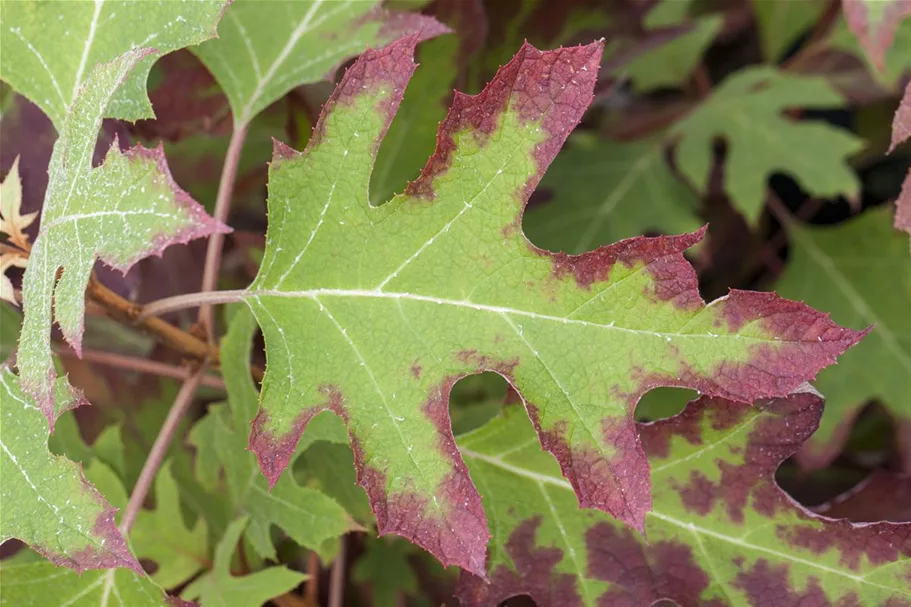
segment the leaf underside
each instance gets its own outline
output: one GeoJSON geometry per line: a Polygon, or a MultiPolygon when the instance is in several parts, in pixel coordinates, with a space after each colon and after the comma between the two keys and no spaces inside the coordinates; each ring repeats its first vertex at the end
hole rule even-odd
{"type": "Polygon", "coordinates": [[[378,207],[368,204],[370,168],[414,69],[415,35],[367,52],[348,70],[325,107],[305,153],[277,144],[269,174],[269,235],[260,274],[244,295],[265,335],[268,365],[250,443],[269,482],[276,483],[309,421],[322,410],[332,410],[347,422],[360,484],[367,491],[381,533],[398,533],[428,550],[441,560],[482,576],[489,533],[481,500],[452,438],[447,399],[453,383],[468,374],[491,370],[504,376],[521,395],[543,447],[555,456],[583,506],[601,509],[642,531],[651,503],[648,464],[631,416],[638,398],[654,385],[681,386],[742,402],[783,395],[810,378],[863,335],[834,325],[827,316],[770,294],[735,291],[707,306],[699,297],[695,273],[681,253],[701,239],[702,233],[660,238],[634,238],[578,256],[543,251],[528,243],[521,231],[523,205],[591,100],[602,43],[541,52],[526,44],[477,97],[457,94],[438,134],[436,151],[405,193],[378,207]]]}

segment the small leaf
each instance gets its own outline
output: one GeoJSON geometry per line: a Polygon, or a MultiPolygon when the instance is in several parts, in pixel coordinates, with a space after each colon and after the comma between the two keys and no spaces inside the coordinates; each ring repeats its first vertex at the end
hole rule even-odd
{"type": "Polygon", "coordinates": [[[736,208],[753,224],[761,214],[768,178],[776,172],[790,174],[812,195],[823,197],[845,196],[854,201],[859,197],[860,185],[846,158],[863,147],[861,140],[848,132],[819,122],[799,122],[785,118],[781,113],[790,108],[826,108],[843,106],[844,100],[822,78],[791,75],[765,67],[741,70],[724,81],[699,108],[671,128],[671,135],[681,138],[674,153],[678,167],[702,192],[707,191],[714,160],[713,145],[716,138],[723,138],[728,146],[724,166],[725,188],[736,208]]]}
{"type": "Polygon", "coordinates": [[[270,168],[268,236],[260,274],[244,295],[265,335],[267,368],[250,442],[270,483],[277,483],[309,421],[320,411],[331,410],[347,422],[360,485],[367,491],[381,534],[398,533],[433,553],[440,561],[482,574],[489,532],[479,496],[456,449],[447,405],[452,384],[465,375],[492,370],[506,377],[521,394],[547,448],[557,457],[583,505],[604,509],[641,531],[650,502],[647,462],[637,441],[632,416],[638,396],[658,385],[681,386],[741,400],[784,394],[809,378],[863,335],[834,326],[823,314],[773,295],[736,291],[706,307],[700,298],[695,273],[681,253],[701,239],[702,232],[680,236],[630,239],[580,256],[548,253],[530,245],[520,230],[524,206],[545,170],[589,104],[600,62],[602,43],[542,52],[526,44],[477,97],[458,94],[438,133],[437,149],[419,177],[399,196],[380,206],[369,205],[370,166],[412,74],[415,36],[364,53],[346,73],[325,107],[306,151],[300,154],[278,143],[270,168]]]}
{"type": "Polygon", "coordinates": [[[415,593],[418,589],[417,578],[407,558],[416,550],[409,544],[401,540],[392,540],[381,538],[366,537],[365,552],[356,562],[352,575],[354,580],[359,583],[366,583],[370,584],[371,600],[370,604],[376,607],[398,607],[404,604],[404,597],[415,593]]]}
{"type": "Polygon", "coordinates": [[[5,367],[0,370],[0,411],[2,415],[1,464],[3,481],[0,485],[0,542],[13,538],[20,539],[59,566],[69,567],[79,572],[89,569],[125,567],[141,572],[140,566],[129,550],[114,521],[115,511],[82,475],[79,466],[62,457],[51,455],[47,450],[47,426],[40,413],[20,390],[18,378],[5,367]]]}
{"type": "Polygon", "coordinates": [[[578,508],[570,485],[563,480],[555,463],[538,448],[533,429],[520,410],[512,408],[482,429],[460,438],[460,448],[484,493],[485,507],[494,522],[495,536],[490,546],[489,584],[463,573],[458,594],[465,607],[494,605],[511,596],[528,594],[539,607],[594,606],[639,607],[666,599],[681,605],[729,606],[830,605],[896,605],[911,598],[907,580],[911,572],[911,525],[883,523],[858,525],[819,517],[799,506],[774,483],[775,469],[814,431],[823,407],[817,393],[805,390],[789,397],[750,405],[705,397],[693,402],[677,417],[637,426],[652,468],[654,507],[645,520],[648,542],[600,512],[578,508]]]}
{"type": "Polygon", "coordinates": [[[557,157],[543,179],[540,188],[552,191],[553,199],[529,209],[523,223],[527,235],[531,241],[545,249],[581,253],[597,247],[654,230],[669,234],[697,231],[701,225],[696,213],[700,203],[687,186],[675,177],[668,166],[662,141],[651,140],[620,143],[603,140],[581,133],[571,137],[568,144],[557,157]]]}
{"type": "Polygon", "coordinates": [[[752,0],[751,4],[757,20],[765,60],[769,63],[777,63],[802,35],[808,32],[826,8],[826,0],[803,0],[795,2],[786,1],[752,0]]]}
{"type": "Polygon", "coordinates": [[[199,0],[175,2],[171,0],[144,0],[141,4],[119,0],[97,0],[93,2],[43,2],[27,1],[3,2],[0,14],[4,34],[0,39],[0,75],[17,91],[39,106],[49,116],[59,132],[63,132],[68,112],[75,104],[95,65],[108,63],[138,48],[155,47],[155,55],[146,53],[137,59],[135,68],[123,85],[100,112],[106,117],[131,120],[154,117],[146,92],[146,80],[155,56],[212,38],[215,34],[215,26],[226,4],[225,0],[199,0]]]}
{"type": "Polygon", "coordinates": [[[262,558],[276,559],[276,554],[272,541],[271,526],[276,525],[301,546],[316,549],[326,541],[336,538],[357,527],[340,505],[319,491],[298,485],[290,475],[270,490],[268,483],[258,471],[255,456],[245,450],[250,422],[255,414],[258,396],[255,385],[249,375],[249,355],[255,323],[248,309],[243,307],[235,316],[222,345],[221,363],[229,396],[230,411],[222,409],[211,412],[202,422],[215,425],[212,429],[193,436],[196,441],[207,435],[212,435],[219,463],[224,469],[233,511],[249,515],[248,538],[262,558]]]}
{"type": "Polygon", "coordinates": [[[50,336],[53,316],[67,340],[79,355],[84,325],[85,289],[97,257],[109,265],[124,272],[141,258],[160,253],[166,246],[228,230],[212,219],[171,178],[161,148],[150,150],[138,146],[122,154],[115,141],[100,168],[91,168],[92,152],[105,108],[128,73],[148,52],[138,50],[127,53],[111,63],[100,65],[91,72],[70,110],[54,148],[40,231],[32,249],[23,283],[25,319],[19,349],[18,362],[23,390],[32,396],[51,424],[62,409],[55,407],[52,389],[56,373],[51,362],[50,336]],[[61,267],[64,272],[58,281],[57,272],[61,267]]]}
{"type": "Polygon", "coordinates": [[[80,574],[56,567],[51,563],[24,558],[18,555],[11,560],[0,563],[0,603],[13,606],[39,605],[46,607],[191,607],[185,602],[167,598],[162,590],[143,574],[126,569],[114,569],[107,571],[91,571],[80,574]]]}
{"type": "Polygon", "coordinates": [[[213,568],[189,585],[182,593],[183,599],[200,599],[204,607],[258,607],[271,599],[291,590],[308,577],[284,567],[272,567],[240,577],[233,576],[231,572],[231,561],[241,536],[248,522],[248,517],[241,517],[231,523],[216,548],[213,568]]]}
{"type": "Polygon", "coordinates": [[[0,232],[6,233],[12,243],[25,251],[29,247],[27,234],[22,231],[33,223],[38,214],[37,212],[29,213],[25,215],[20,214],[22,199],[22,187],[18,168],[19,158],[17,155],[5,179],[0,185],[0,232]]]}
{"type": "Polygon", "coordinates": [[[228,96],[234,117],[235,128],[248,124],[256,115],[290,90],[300,85],[330,78],[340,64],[371,46],[377,46],[413,30],[420,31],[422,38],[432,38],[447,29],[431,18],[409,13],[391,13],[380,9],[378,0],[364,0],[356,2],[324,2],[317,0],[277,3],[265,11],[260,3],[249,0],[237,0],[227,9],[225,18],[221,21],[218,38],[193,49],[228,96]]]}
{"type": "Polygon", "coordinates": [[[879,69],[883,69],[886,53],[893,41],[896,30],[903,19],[911,14],[911,3],[907,0],[843,0],[843,7],[848,25],[854,33],[874,65],[879,69]]]}
{"type": "Polygon", "coordinates": [[[177,484],[172,475],[170,462],[166,462],[156,475],[155,484],[156,509],[152,510],[140,510],[130,534],[130,541],[138,558],[153,560],[157,565],[157,570],[150,577],[163,588],[173,588],[182,584],[208,564],[208,533],[205,520],[198,517],[192,530],[186,526],[181,509],[177,484]]]}
{"type": "Polygon", "coordinates": [[[827,396],[825,412],[819,430],[811,437],[801,455],[802,463],[813,468],[824,467],[840,452],[858,414],[869,400],[876,399],[898,419],[911,419],[911,344],[906,336],[911,334],[911,317],[908,313],[908,303],[911,299],[911,263],[905,239],[890,227],[888,207],[881,207],[863,212],[860,216],[835,226],[808,227],[791,223],[786,227],[791,243],[789,263],[775,288],[784,296],[796,298],[831,313],[834,320],[847,326],[859,327],[872,325],[872,332],[863,342],[840,359],[838,366],[822,371],[814,385],[827,396]]]}

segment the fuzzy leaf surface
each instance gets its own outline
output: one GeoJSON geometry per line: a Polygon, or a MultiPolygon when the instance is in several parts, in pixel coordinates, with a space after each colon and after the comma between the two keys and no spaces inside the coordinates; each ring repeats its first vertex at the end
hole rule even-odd
{"type": "Polygon", "coordinates": [[[753,224],[758,219],[763,205],[768,177],[778,172],[793,176],[808,193],[822,197],[845,196],[852,200],[859,196],[860,183],[846,159],[862,147],[861,140],[847,131],[818,122],[798,122],[783,116],[783,111],[794,108],[822,108],[841,107],[845,101],[823,78],[789,75],[772,68],[743,69],[726,79],[692,114],[672,127],[670,134],[679,138],[675,154],[678,167],[701,192],[707,190],[714,160],[713,143],[718,137],[726,142],[727,150],[724,165],[724,186],[735,207],[753,224]]]}
{"type": "Polygon", "coordinates": [[[241,536],[248,521],[248,517],[241,517],[230,524],[216,547],[213,569],[190,584],[182,593],[183,598],[192,600],[198,598],[205,607],[249,607],[261,605],[278,596],[292,589],[305,580],[307,576],[281,566],[271,567],[240,577],[233,576],[231,572],[232,556],[236,550],[241,536]]]}
{"type": "Polygon", "coordinates": [[[269,5],[269,10],[264,10],[261,3],[251,0],[237,0],[231,4],[219,26],[218,39],[206,42],[193,50],[211,72],[228,97],[236,125],[246,125],[260,112],[293,88],[305,84],[331,78],[336,68],[346,60],[373,46],[379,46],[410,31],[420,31],[423,38],[430,38],[444,32],[446,28],[431,18],[415,14],[388,12],[380,8],[379,0],[347,0],[339,1],[311,0],[276,2],[269,5]]]}
{"type": "Polygon", "coordinates": [[[301,546],[312,549],[357,527],[337,502],[321,492],[298,484],[291,475],[287,475],[271,488],[266,480],[259,472],[255,456],[246,450],[248,429],[257,409],[258,394],[248,370],[250,348],[255,324],[249,311],[245,308],[238,311],[222,344],[222,366],[229,396],[229,407],[213,411],[203,420],[200,433],[193,435],[195,445],[202,447],[202,440],[211,440],[216,458],[212,463],[223,469],[233,512],[248,515],[249,523],[245,528],[247,537],[262,558],[277,559],[271,532],[272,525],[276,525],[301,546]]]}
{"type": "Polygon", "coordinates": [[[774,471],[813,432],[823,409],[821,398],[808,387],[788,398],[759,402],[754,406],[706,396],[692,403],[678,416],[638,427],[652,467],[654,508],[645,518],[648,542],[600,512],[578,508],[570,485],[566,483],[552,459],[538,449],[532,428],[521,411],[512,408],[480,430],[460,438],[459,445],[481,489],[496,532],[490,547],[489,584],[464,573],[458,592],[464,606],[493,605],[510,596],[529,594],[540,607],[637,607],[668,598],[680,605],[769,607],[795,605],[901,605],[911,598],[906,579],[911,575],[911,525],[886,523],[859,525],[818,517],[798,505],[775,484],[774,471]]]}
{"type": "Polygon", "coordinates": [[[488,531],[480,497],[454,444],[447,400],[454,381],[466,375],[492,370],[506,377],[523,397],[544,446],[556,456],[584,506],[601,508],[640,530],[651,503],[647,461],[637,440],[631,414],[640,395],[656,385],[677,385],[745,401],[785,393],[810,378],[862,335],[836,326],[820,313],[770,294],[734,292],[706,307],[698,294],[696,274],[681,254],[703,235],[631,239],[579,256],[549,253],[531,245],[521,232],[522,211],[529,195],[590,102],[601,53],[601,43],[546,52],[525,45],[478,96],[457,95],[440,129],[435,154],[405,193],[380,206],[369,205],[369,169],[414,68],[412,58],[417,38],[412,36],[365,54],[349,69],[325,107],[305,153],[278,144],[270,169],[269,230],[261,272],[244,295],[265,335],[267,368],[250,444],[271,484],[278,480],[310,419],[327,408],[347,421],[360,484],[367,491],[381,534],[398,533],[430,551],[442,562],[483,574],[488,531]]]}
{"type": "Polygon", "coordinates": [[[38,605],[48,607],[190,607],[186,603],[168,599],[162,590],[143,574],[127,569],[114,569],[106,571],[89,571],[79,574],[73,571],[59,568],[48,562],[25,558],[18,556],[0,564],[0,604],[20,606],[38,605]]]}
{"type": "Polygon", "coordinates": [[[607,141],[587,134],[573,135],[542,180],[540,189],[549,190],[554,198],[528,210],[523,224],[526,234],[531,241],[545,249],[581,253],[597,247],[654,230],[668,234],[697,231],[701,224],[696,214],[700,203],[687,186],[674,176],[666,162],[663,141],[652,140],[623,143],[607,141]]]}
{"type": "Polygon", "coordinates": [[[47,448],[47,425],[40,412],[20,389],[18,378],[5,366],[0,371],[0,418],[2,422],[2,433],[0,461],[0,505],[0,543],[12,538],[20,539],[58,566],[68,567],[80,572],[89,569],[125,567],[141,572],[139,564],[131,554],[122,536],[115,526],[115,511],[84,477],[79,466],[63,457],[52,455],[47,448]]]}
{"type": "MultiPolygon", "coordinates": [[[[891,143],[889,149],[890,153],[899,145],[911,137],[911,81],[906,88],[902,99],[893,119],[891,143]]],[[[895,228],[911,234],[911,167],[903,183],[899,197],[896,201],[896,208],[894,224],[895,228]]]]}
{"type": "MultiPolygon", "coordinates": [[[[0,28],[3,32],[0,56],[0,76],[16,90],[41,108],[51,119],[58,131],[62,131],[69,109],[73,107],[96,65],[110,62],[137,48],[154,48],[159,55],[212,38],[219,18],[226,4],[225,0],[145,0],[141,3],[118,0],[97,0],[93,2],[39,2],[29,1],[3,2],[0,11],[0,28]]],[[[135,68],[102,111],[104,116],[133,121],[154,116],[146,91],[146,81],[155,56],[149,55],[138,60],[135,68]]]]}
{"type": "Polygon", "coordinates": [[[51,424],[62,409],[56,405],[52,388],[57,373],[52,364],[50,341],[52,323],[55,319],[66,339],[79,354],[84,326],[85,289],[97,258],[125,273],[138,259],[160,253],[168,246],[228,229],[208,217],[201,206],[191,199],[171,178],[161,148],[151,150],[138,146],[122,153],[115,141],[101,166],[92,169],[92,152],[106,107],[129,72],[148,52],[141,49],[124,54],[112,62],[98,66],[89,75],[65,118],[50,163],[48,184],[39,233],[35,241],[23,282],[23,309],[25,314],[18,359],[23,391],[31,395],[51,424]],[[56,279],[60,267],[63,275],[56,279]]]}
{"type": "Polygon", "coordinates": [[[911,0],[842,0],[843,8],[848,26],[855,35],[874,65],[879,69],[883,68],[886,54],[894,39],[896,31],[903,19],[911,15],[911,0]]]}
{"type": "Polygon", "coordinates": [[[855,219],[830,227],[787,226],[791,247],[789,262],[776,287],[782,295],[804,301],[830,313],[835,321],[849,327],[873,326],[871,333],[864,341],[841,358],[837,367],[821,371],[815,385],[827,398],[825,412],[819,430],[811,437],[801,455],[804,463],[814,468],[825,466],[840,452],[858,414],[869,399],[876,399],[898,419],[911,420],[911,316],[908,311],[911,300],[911,262],[905,237],[890,226],[890,208],[882,207],[866,211],[855,219]]]}

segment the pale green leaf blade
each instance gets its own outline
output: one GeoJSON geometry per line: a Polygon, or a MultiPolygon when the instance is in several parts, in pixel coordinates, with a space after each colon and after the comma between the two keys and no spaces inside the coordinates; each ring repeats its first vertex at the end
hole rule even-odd
{"type": "Polygon", "coordinates": [[[859,525],[817,517],[797,504],[774,483],[775,469],[814,431],[822,409],[822,399],[808,388],[790,397],[750,405],[705,397],[690,404],[678,417],[638,426],[652,468],[654,504],[646,523],[647,541],[600,512],[578,508],[575,496],[551,457],[540,450],[533,429],[522,411],[512,408],[480,430],[460,438],[459,445],[481,490],[494,533],[487,570],[489,583],[467,575],[461,579],[459,595],[464,607],[492,606],[513,595],[528,594],[539,607],[651,605],[663,599],[682,605],[765,607],[773,605],[899,604],[911,598],[907,580],[911,572],[911,524],[876,523],[859,525]]]}
{"type": "Polygon", "coordinates": [[[178,486],[171,472],[171,462],[166,462],[157,473],[155,481],[155,500],[156,506],[154,510],[140,509],[130,533],[131,546],[139,559],[151,559],[158,565],[151,578],[164,588],[172,588],[184,583],[204,567],[208,561],[208,532],[205,520],[198,517],[192,529],[187,526],[181,510],[178,486]]]}
{"type": "Polygon", "coordinates": [[[228,97],[234,117],[235,128],[248,124],[256,115],[290,90],[300,85],[328,79],[340,64],[371,46],[379,46],[411,30],[420,31],[423,38],[430,38],[447,30],[433,19],[410,13],[389,13],[380,9],[378,0],[311,0],[270,2],[266,11],[262,3],[251,0],[237,0],[228,9],[219,26],[219,38],[203,44],[193,50],[211,72],[228,97]]]}
{"type": "Polygon", "coordinates": [[[222,343],[222,367],[229,396],[230,417],[218,411],[209,414],[204,422],[214,424],[213,434],[215,451],[224,471],[234,512],[248,514],[250,519],[247,536],[263,558],[276,558],[270,531],[272,525],[276,525],[301,546],[316,549],[326,541],[336,538],[357,526],[339,504],[321,492],[298,484],[289,474],[272,488],[258,470],[255,456],[246,450],[248,429],[257,409],[258,393],[249,374],[249,355],[255,324],[250,311],[244,307],[234,315],[228,333],[222,343]]]}
{"type": "Polygon", "coordinates": [[[70,570],[57,567],[45,561],[35,561],[19,558],[0,563],[0,604],[19,607],[38,605],[42,607],[177,607],[176,603],[168,599],[160,588],[144,575],[127,569],[114,569],[107,571],[90,571],[79,574],[70,570]]]}
{"type": "Polygon", "coordinates": [[[20,539],[59,566],[69,567],[79,572],[89,569],[128,567],[138,572],[142,569],[130,552],[114,521],[115,512],[104,498],[86,481],[77,465],[63,457],[53,455],[47,451],[47,425],[41,413],[20,389],[18,378],[4,366],[0,371],[0,412],[2,416],[2,433],[0,461],[2,481],[0,485],[0,542],[13,538],[20,539]]]}
{"type": "Polygon", "coordinates": [[[239,540],[248,522],[248,517],[241,517],[230,524],[217,546],[212,570],[191,583],[182,593],[182,597],[188,599],[200,599],[203,607],[257,607],[273,598],[290,590],[305,580],[307,576],[283,567],[272,567],[237,578],[231,574],[231,561],[239,540]]]}
{"type": "MultiPolygon", "coordinates": [[[[17,1],[0,4],[0,77],[42,109],[50,118],[59,131],[63,128],[67,113],[76,103],[77,97],[96,65],[111,62],[125,53],[140,48],[154,48],[158,56],[214,37],[216,24],[226,4],[225,0],[145,0],[138,2],[107,0],[64,2],[17,1]]],[[[146,80],[155,56],[144,56],[107,106],[101,110],[104,116],[133,121],[154,116],[146,91],[146,80]]]]}
{"type": "Polygon", "coordinates": [[[866,211],[858,217],[838,225],[813,227],[790,223],[787,227],[791,245],[788,263],[776,287],[782,295],[801,300],[831,314],[835,321],[849,327],[861,328],[873,326],[869,336],[842,358],[837,366],[820,373],[815,385],[827,398],[825,413],[820,426],[801,453],[803,463],[814,468],[824,466],[835,458],[844,445],[855,419],[866,402],[874,398],[899,420],[911,420],[911,316],[908,312],[911,299],[911,262],[905,237],[892,228],[889,207],[882,207],[866,211]]]}
{"type": "Polygon", "coordinates": [[[581,253],[606,244],[652,231],[671,234],[697,231],[702,223],[696,215],[700,202],[688,187],[673,175],[666,161],[663,141],[653,140],[616,143],[581,133],[571,137],[546,174],[539,188],[553,194],[546,203],[530,208],[523,221],[526,234],[531,241],[545,249],[581,253]]]}
{"type": "Polygon", "coordinates": [[[51,389],[56,375],[51,359],[50,338],[52,320],[56,321],[68,341],[79,354],[84,325],[85,291],[96,258],[124,272],[139,259],[162,251],[166,246],[228,230],[213,219],[172,180],[161,149],[149,150],[139,146],[122,153],[114,143],[100,167],[92,168],[92,152],[105,109],[128,73],[148,52],[137,50],[125,54],[108,64],[99,65],[86,80],[66,117],[50,163],[48,187],[42,213],[41,227],[32,249],[23,282],[23,306],[25,317],[19,348],[18,362],[23,390],[32,396],[51,423],[60,410],[55,404],[51,389]],[[59,268],[65,269],[59,280],[55,278],[59,268]]]}
{"type": "Polygon", "coordinates": [[[671,134],[680,139],[674,156],[680,169],[702,192],[707,189],[713,161],[713,145],[716,139],[723,139],[727,146],[724,171],[725,188],[736,208],[753,224],[757,221],[762,209],[768,177],[777,172],[791,175],[811,195],[822,197],[844,196],[855,201],[861,188],[855,173],[847,163],[847,158],[863,147],[861,140],[844,130],[818,122],[799,122],[783,117],[786,109],[841,107],[845,100],[822,78],[791,75],[766,67],[742,70],[725,80],[700,107],[672,127],[671,134]]]}
{"type": "Polygon", "coordinates": [[[695,272],[681,254],[703,234],[626,240],[580,256],[550,253],[531,246],[521,231],[522,211],[530,193],[591,100],[602,44],[541,52],[526,44],[477,97],[457,94],[439,132],[437,151],[403,194],[380,206],[369,205],[369,170],[413,69],[414,36],[363,55],[347,72],[323,111],[307,150],[299,154],[278,143],[270,168],[269,231],[260,274],[243,296],[254,312],[266,339],[267,369],[250,443],[269,482],[277,483],[310,419],[328,409],[347,421],[360,484],[367,491],[381,534],[397,533],[426,548],[444,563],[483,572],[488,530],[479,496],[455,447],[448,410],[449,391],[458,377],[490,370],[507,377],[524,398],[545,447],[555,454],[584,505],[601,508],[641,530],[651,502],[646,464],[631,416],[639,396],[657,385],[680,386],[743,400],[785,393],[812,376],[862,335],[839,328],[808,307],[767,294],[736,291],[706,307],[699,296],[695,272]]]}

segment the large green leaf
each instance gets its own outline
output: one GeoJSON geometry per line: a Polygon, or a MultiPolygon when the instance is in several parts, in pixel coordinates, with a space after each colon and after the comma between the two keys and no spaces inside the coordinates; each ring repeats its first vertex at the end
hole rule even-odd
{"type": "Polygon", "coordinates": [[[270,167],[269,230],[261,272],[250,288],[238,294],[251,306],[265,335],[268,365],[250,443],[269,482],[276,484],[308,422],[320,411],[331,410],[347,421],[360,484],[367,490],[381,533],[399,533],[429,550],[443,562],[481,573],[489,531],[479,496],[456,449],[448,412],[448,393],[458,377],[487,370],[506,376],[523,396],[545,447],[556,455],[583,505],[602,508],[641,530],[651,502],[646,462],[631,419],[638,396],[657,385],[675,385],[742,400],[785,393],[809,378],[860,337],[805,306],[768,294],[736,292],[707,306],[699,298],[695,273],[681,254],[702,235],[631,239],[579,256],[549,253],[530,245],[521,232],[522,208],[544,171],[590,102],[601,54],[601,43],[541,53],[527,44],[476,98],[457,93],[438,134],[438,147],[418,179],[386,205],[370,206],[368,184],[377,149],[412,73],[415,36],[365,54],[350,68],[325,107],[306,152],[299,154],[279,144],[270,167]]]}
{"type": "Polygon", "coordinates": [[[871,333],[859,346],[846,354],[837,366],[820,372],[816,385],[827,398],[826,409],[820,428],[812,437],[802,455],[806,464],[815,467],[824,466],[840,452],[858,414],[869,399],[876,399],[899,419],[911,420],[911,317],[908,313],[911,296],[911,262],[905,237],[892,228],[889,207],[865,211],[861,216],[836,226],[811,227],[790,223],[787,228],[791,244],[789,263],[776,287],[783,295],[801,300],[830,313],[835,321],[850,327],[874,326],[871,333]]]}
{"type": "Polygon", "coordinates": [[[554,460],[539,449],[533,429],[522,412],[513,407],[482,429],[460,438],[459,445],[484,496],[484,506],[494,524],[488,568],[489,584],[466,574],[461,581],[459,594],[464,606],[494,605],[511,595],[528,594],[539,607],[636,607],[667,599],[683,605],[768,607],[786,605],[899,605],[911,599],[907,578],[911,573],[911,524],[876,523],[862,526],[819,517],[800,507],[774,483],[775,469],[814,431],[822,409],[821,397],[807,389],[790,397],[750,405],[705,397],[692,403],[678,416],[638,427],[652,468],[654,508],[646,518],[647,541],[598,511],[579,509],[571,486],[562,478],[554,460]]]}
{"type": "Polygon", "coordinates": [[[19,380],[7,367],[1,367],[0,375],[0,417],[2,424],[0,466],[0,543],[13,537],[22,540],[57,565],[69,567],[79,572],[90,569],[125,567],[141,572],[140,566],[129,550],[114,521],[115,511],[83,476],[79,466],[63,457],[53,455],[47,451],[47,425],[40,412],[19,389],[19,380]]]}
{"type": "Polygon", "coordinates": [[[176,603],[167,599],[162,590],[144,575],[127,569],[114,569],[106,571],[91,571],[80,574],[73,571],[56,567],[51,563],[17,555],[13,560],[0,562],[0,604],[21,607],[37,605],[44,607],[177,607],[176,603]]]}
{"type": "Polygon", "coordinates": [[[578,253],[653,230],[668,234],[697,231],[701,224],[696,215],[700,203],[688,187],[674,176],[667,163],[663,141],[652,140],[621,143],[602,140],[588,134],[581,133],[573,137],[557,157],[542,181],[540,188],[551,192],[554,198],[529,210],[523,223],[527,235],[532,242],[546,249],[578,253]]]}
{"type": "Polygon", "coordinates": [[[380,45],[412,30],[420,31],[422,37],[432,37],[446,30],[435,20],[415,14],[386,12],[379,7],[379,0],[345,0],[341,1],[313,0],[270,2],[266,11],[262,3],[251,0],[236,0],[228,9],[219,26],[218,38],[193,49],[213,75],[228,97],[234,117],[236,128],[247,124],[261,111],[295,87],[331,77],[335,69],[347,59],[358,54],[370,46],[380,45]]]}
{"type": "Polygon", "coordinates": [[[357,526],[338,503],[319,491],[298,485],[290,474],[270,489],[268,482],[259,472],[254,454],[246,451],[249,424],[256,412],[258,395],[248,370],[250,348],[255,325],[248,309],[242,309],[236,315],[222,344],[222,366],[229,395],[230,409],[216,408],[194,428],[190,439],[204,454],[211,448],[216,459],[207,458],[208,467],[203,469],[203,478],[214,476],[219,468],[223,468],[233,513],[249,515],[249,526],[245,526],[247,538],[262,557],[276,559],[271,532],[272,525],[277,525],[295,541],[304,547],[316,549],[326,541],[340,536],[357,526]]]}
{"type": "Polygon", "coordinates": [[[212,220],[172,179],[160,148],[151,150],[138,146],[122,154],[115,142],[101,166],[92,169],[92,156],[102,117],[114,94],[134,66],[148,53],[140,48],[94,69],[82,85],[62,125],[49,167],[49,180],[42,215],[40,232],[33,245],[23,283],[24,323],[20,340],[18,362],[23,390],[32,396],[51,424],[61,409],[55,406],[52,388],[56,376],[51,357],[50,337],[53,318],[78,354],[84,326],[85,288],[97,258],[124,272],[134,263],[147,255],[158,254],[168,246],[228,229],[212,220]],[[58,281],[56,272],[64,268],[58,281]]]}
{"type": "Polygon", "coordinates": [[[784,117],[781,113],[790,108],[829,108],[844,105],[842,97],[821,78],[789,75],[772,68],[761,67],[741,70],[724,81],[701,106],[671,128],[671,135],[680,138],[675,156],[678,167],[701,191],[707,191],[715,157],[712,144],[720,137],[727,145],[724,173],[725,189],[737,209],[751,222],[755,222],[761,213],[768,178],[777,171],[793,176],[808,193],[822,197],[846,196],[852,199],[858,198],[860,183],[845,158],[862,148],[861,140],[848,132],[819,122],[798,122],[784,117]]]}
{"type": "MultiPolygon", "coordinates": [[[[0,4],[0,25],[3,31],[0,47],[0,77],[42,109],[61,133],[69,111],[77,104],[81,88],[86,85],[96,65],[111,62],[125,53],[141,48],[155,48],[155,54],[138,57],[135,68],[106,106],[100,109],[104,116],[129,120],[154,117],[146,92],[146,80],[155,56],[206,40],[215,36],[215,27],[226,4],[226,0],[144,0],[140,3],[121,0],[96,0],[92,2],[40,2],[29,0],[18,0],[0,4]]],[[[92,132],[91,143],[96,139],[92,132]]]]}
{"type": "Polygon", "coordinates": [[[259,607],[264,603],[292,589],[306,579],[305,575],[283,567],[272,567],[242,576],[233,576],[231,572],[232,557],[248,521],[248,517],[241,517],[230,524],[216,549],[212,570],[206,573],[190,584],[182,593],[182,597],[188,599],[200,599],[203,607],[259,607]]]}

